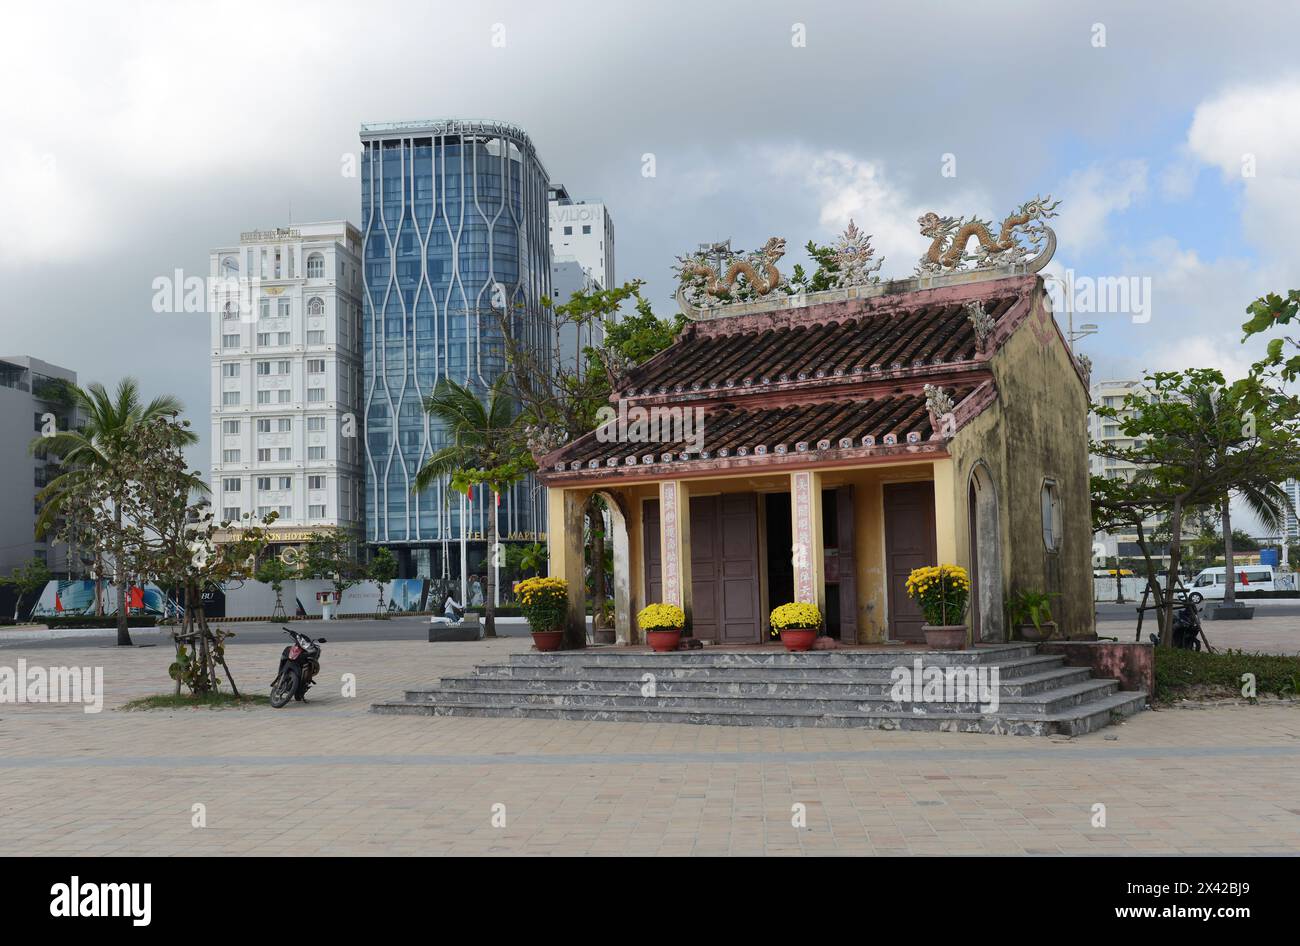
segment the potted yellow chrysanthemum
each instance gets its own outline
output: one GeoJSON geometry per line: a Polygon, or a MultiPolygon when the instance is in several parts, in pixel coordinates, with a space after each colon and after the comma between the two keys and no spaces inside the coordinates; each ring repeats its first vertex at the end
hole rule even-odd
{"type": "Polygon", "coordinates": [[[932,649],[965,649],[967,642],[967,629],[964,618],[970,591],[970,579],[965,569],[957,565],[943,564],[913,569],[906,582],[907,593],[921,608],[926,622],[922,628],[928,646],[932,649]]]}
{"type": "Polygon", "coordinates": [[[523,615],[528,621],[537,651],[553,651],[561,648],[568,605],[568,592],[566,580],[556,577],[534,577],[516,583],[514,587],[523,615]]]}
{"type": "Polygon", "coordinates": [[[782,604],[770,613],[771,628],[779,632],[783,644],[788,651],[806,651],[811,648],[821,628],[822,618],[815,604],[804,602],[782,604]]]}
{"type": "Polygon", "coordinates": [[[637,616],[638,625],[645,633],[648,642],[654,652],[669,652],[677,649],[685,623],[684,611],[676,605],[663,603],[653,603],[642,609],[637,616]]]}

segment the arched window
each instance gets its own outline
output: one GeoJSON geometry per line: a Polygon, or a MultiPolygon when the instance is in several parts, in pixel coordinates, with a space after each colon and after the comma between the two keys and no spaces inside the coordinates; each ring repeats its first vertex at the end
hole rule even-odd
{"type": "Polygon", "coordinates": [[[308,256],[307,265],[307,278],[323,278],[324,274],[324,258],[322,254],[317,253],[313,253],[308,256]]]}
{"type": "Polygon", "coordinates": [[[307,310],[308,315],[313,316],[324,315],[324,302],[318,297],[314,297],[308,301],[307,310]]]}
{"type": "Polygon", "coordinates": [[[1060,548],[1062,528],[1059,497],[1056,481],[1051,479],[1045,479],[1042,486],[1041,493],[1043,540],[1048,551],[1056,551],[1060,548]]]}

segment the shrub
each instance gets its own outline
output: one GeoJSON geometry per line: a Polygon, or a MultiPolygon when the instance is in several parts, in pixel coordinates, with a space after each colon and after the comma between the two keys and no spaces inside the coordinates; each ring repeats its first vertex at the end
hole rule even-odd
{"type": "Polygon", "coordinates": [[[1271,694],[1294,697],[1300,696],[1300,657],[1252,653],[1234,650],[1212,653],[1157,646],[1155,650],[1155,699],[1165,702],[1193,695],[1206,695],[1205,690],[1216,691],[1219,695],[1241,697],[1244,684],[1242,676],[1249,673],[1254,676],[1257,695],[1271,694]]]}
{"type": "Polygon", "coordinates": [[[950,563],[913,569],[906,581],[906,592],[917,602],[923,613],[927,624],[934,626],[953,626],[963,622],[970,589],[970,579],[964,568],[950,563]]]}
{"type": "Polygon", "coordinates": [[[533,632],[549,632],[563,629],[567,613],[568,599],[567,584],[564,579],[556,577],[535,577],[518,582],[513,586],[521,610],[533,632]]]}
{"type": "Polygon", "coordinates": [[[788,629],[811,629],[820,628],[822,621],[822,617],[817,607],[813,603],[795,602],[781,605],[774,609],[770,615],[771,628],[777,631],[788,629]]]}
{"type": "Polygon", "coordinates": [[[637,616],[638,625],[644,631],[683,630],[685,624],[685,616],[683,610],[675,605],[663,603],[653,603],[642,609],[637,616]]]}

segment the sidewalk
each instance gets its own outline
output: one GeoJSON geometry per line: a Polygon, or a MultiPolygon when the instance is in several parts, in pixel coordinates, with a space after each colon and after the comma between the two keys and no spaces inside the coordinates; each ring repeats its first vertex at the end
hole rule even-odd
{"type": "MultiPolygon", "coordinates": [[[[168,647],[0,650],[0,664],[27,661],[104,667],[107,709],[93,716],[71,706],[0,705],[0,802],[9,854],[373,854],[1070,854],[1293,853],[1300,849],[1300,808],[1293,789],[1300,772],[1300,709],[1238,706],[1142,713],[1123,724],[1071,741],[958,734],[490,719],[388,717],[368,713],[369,702],[529,647],[524,638],[458,644],[399,641],[329,644],[324,647],[322,681],[306,704],[246,709],[124,712],[112,708],[138,696],[170,691],[168,647]],[[342,696],[342,675],[355,674],[356,696],[342,696]],[[1106,828],[1092,827],[1095,804],[1106,805],[1106,828]],[[505,827],[493,827],[493,805],[504,805],[505,827]],[[207,827],[193,828],[194,805],[202,805],[207,827]],[[792,826],[796,805],[806,812],[807,827],[792,826]]],[[[243,690],[266,693],[281,645],[248,643],[226,652],[243,690]]]]}

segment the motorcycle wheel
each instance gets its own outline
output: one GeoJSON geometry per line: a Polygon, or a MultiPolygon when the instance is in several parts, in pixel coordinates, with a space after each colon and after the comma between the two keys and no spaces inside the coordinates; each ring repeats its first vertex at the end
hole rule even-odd
{"type": "Polygon", "coordinates": [[[298,688],[298,671],[292,667],[287,667],[273,686],[270,695],[270,705],[274,708],[281,708],[294,696],[298,688]]]}

